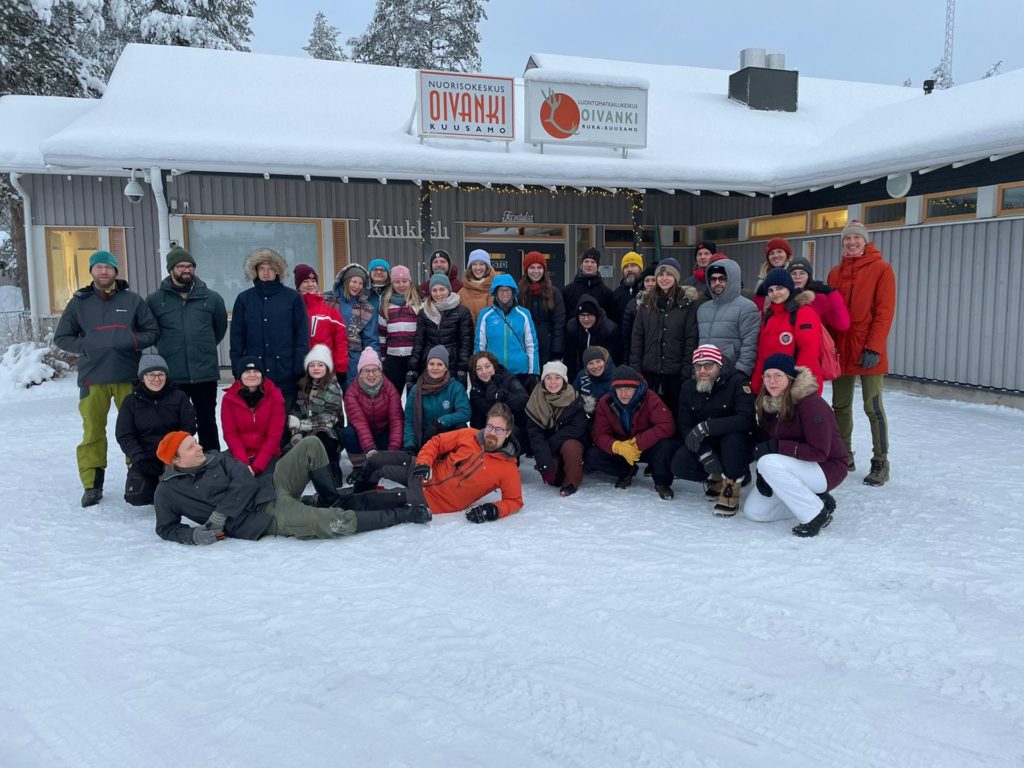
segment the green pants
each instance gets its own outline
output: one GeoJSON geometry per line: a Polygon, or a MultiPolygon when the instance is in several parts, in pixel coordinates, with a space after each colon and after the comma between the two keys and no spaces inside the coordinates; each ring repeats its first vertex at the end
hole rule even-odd
{"type": "Polygon", "coordinates": [[[357,516],[352,510],[337,508],[317,508],[301,503],[301,496],[309,480],[309,472],[328,466],[328,458],[322,442],[313,436],[303,439],[277,462],[273,476],[276,498],[265,507],[265,511],[272,516],[273,521],[266,531],[266,535],[290,536],[302,539],[319,538],[334,538],[356,533],[357,516]]]}
{"type": "MultiPolygon", "coordinates": [[[[882,460],[887,458],[888,448],[888,425],[883,403],[883,392],[884,374],[860,375],[864,410],[869,420],[872,435],[873,459],[882,460]]],[[[852,412],[856,375],[848,375],[840,377],[832,382],[832,404],[842,438],[848,450],[852,452],[853,413],[852,412]]]]}
{"type": "Polygon", "coordinates": [[[79,410],[83,425],[83,438],[76,451],[78,468],[82,484],[85,489],[102,488],[107,460],[107,420],[111,399],[118,410],[125,397],[131,393],[133,386],[130,382],[110,384],[97,384],[86,386],[80,386],[79,410]]]}

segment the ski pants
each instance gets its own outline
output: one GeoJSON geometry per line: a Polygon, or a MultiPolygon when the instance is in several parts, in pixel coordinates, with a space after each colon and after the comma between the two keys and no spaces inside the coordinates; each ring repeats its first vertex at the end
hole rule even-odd
{"type": "Polygon", "coordinates": [[[83,426],[83,438],[76,451],[78,469],[83,488],[102,488],[107,462],[107,418],[112,400],[117,409],[131,392],[134,385],[130,382],[107,384],[80,385],[80,397],[78,406],[83,426]]]}
{"type": "MultiPolygon", "coordinates": [[[[888,448],[888,425],[883,403],[883,393],[884,375],[880,374],[858,376],[860,380],[864,410],[869,420],[872,438],[873,459],[883,460],[887,458],[888,448]]],[[[840,433],[848,451],[852,453],[853,414],[852,410],[856,376],[849,375],[840,377],[832,382],[832,406],[836,416],[840,433]]]]}
{"type": "Polygon", "coordinates": [[[827,491],[827,480],[819,464],[775,453],[763,456],[757,463],[757,470],[773,491],[773,496],[764,496],[755,486],[742,505],[742,513],[748,518],[757,522],[768,522],[795,517],[802,523],[807,523],[822,511],[825,503],[816,495],[827,491]]]}

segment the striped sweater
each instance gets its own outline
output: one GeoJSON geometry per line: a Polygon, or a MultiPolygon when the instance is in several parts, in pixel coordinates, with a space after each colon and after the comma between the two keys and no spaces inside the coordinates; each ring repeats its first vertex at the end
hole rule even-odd
{"type": "Polygon", "coordinates": [[[381,356],[390,355],[396,357],[410,357],[414,346],[417,323],[417,312],[407,304],[400,305],[391,304],[380,314],[378,326],[381,356]]]}

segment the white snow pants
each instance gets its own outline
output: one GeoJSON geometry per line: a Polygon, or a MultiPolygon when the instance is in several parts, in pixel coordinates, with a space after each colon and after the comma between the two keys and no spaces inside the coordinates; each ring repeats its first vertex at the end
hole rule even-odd
{"type": "Polygon", "coordinates": [[[774,492],[771,497],[763,496],[755,485],[742,506],[742,513],[750,519],[759,522],[769,522],[795,516],[801,523],[807,523],[822,511],[823,502],[816,494],[825,492],[827,488],[827,479],[818,463],[805,461],[779,454],[767,454],[758,460],[756,467],[766,482],[770,485],[774,492]]]}

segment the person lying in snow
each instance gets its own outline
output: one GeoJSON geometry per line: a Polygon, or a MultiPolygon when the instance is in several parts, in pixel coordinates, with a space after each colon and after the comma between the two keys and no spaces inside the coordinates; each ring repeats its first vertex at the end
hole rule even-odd
{"type": "Polygon", "coordinates": [[[278,462],[273,471],[253,475],[248,466],[228,454],[215,451],[204,453],[201,445],[187,432],[177,431],[165,436],[155,453],[167,466],[155,493],[156,533],[165,540],[198,545],[212,544],[226,537],[257,540],[267,535],[290,536],[298,538],[333,538],[405,523],[427,523],[431,518],[430,510],[419,504],[407,504],[404,490],[343,495],[334,488],[324,445],[315,437],[305,437],[278,462]],[[317,491],[317,507],[304,503],[300,495],[311,480],[317,491]],[[182,523],[182,516],[196,523],[195,527],[182,523]]]}

